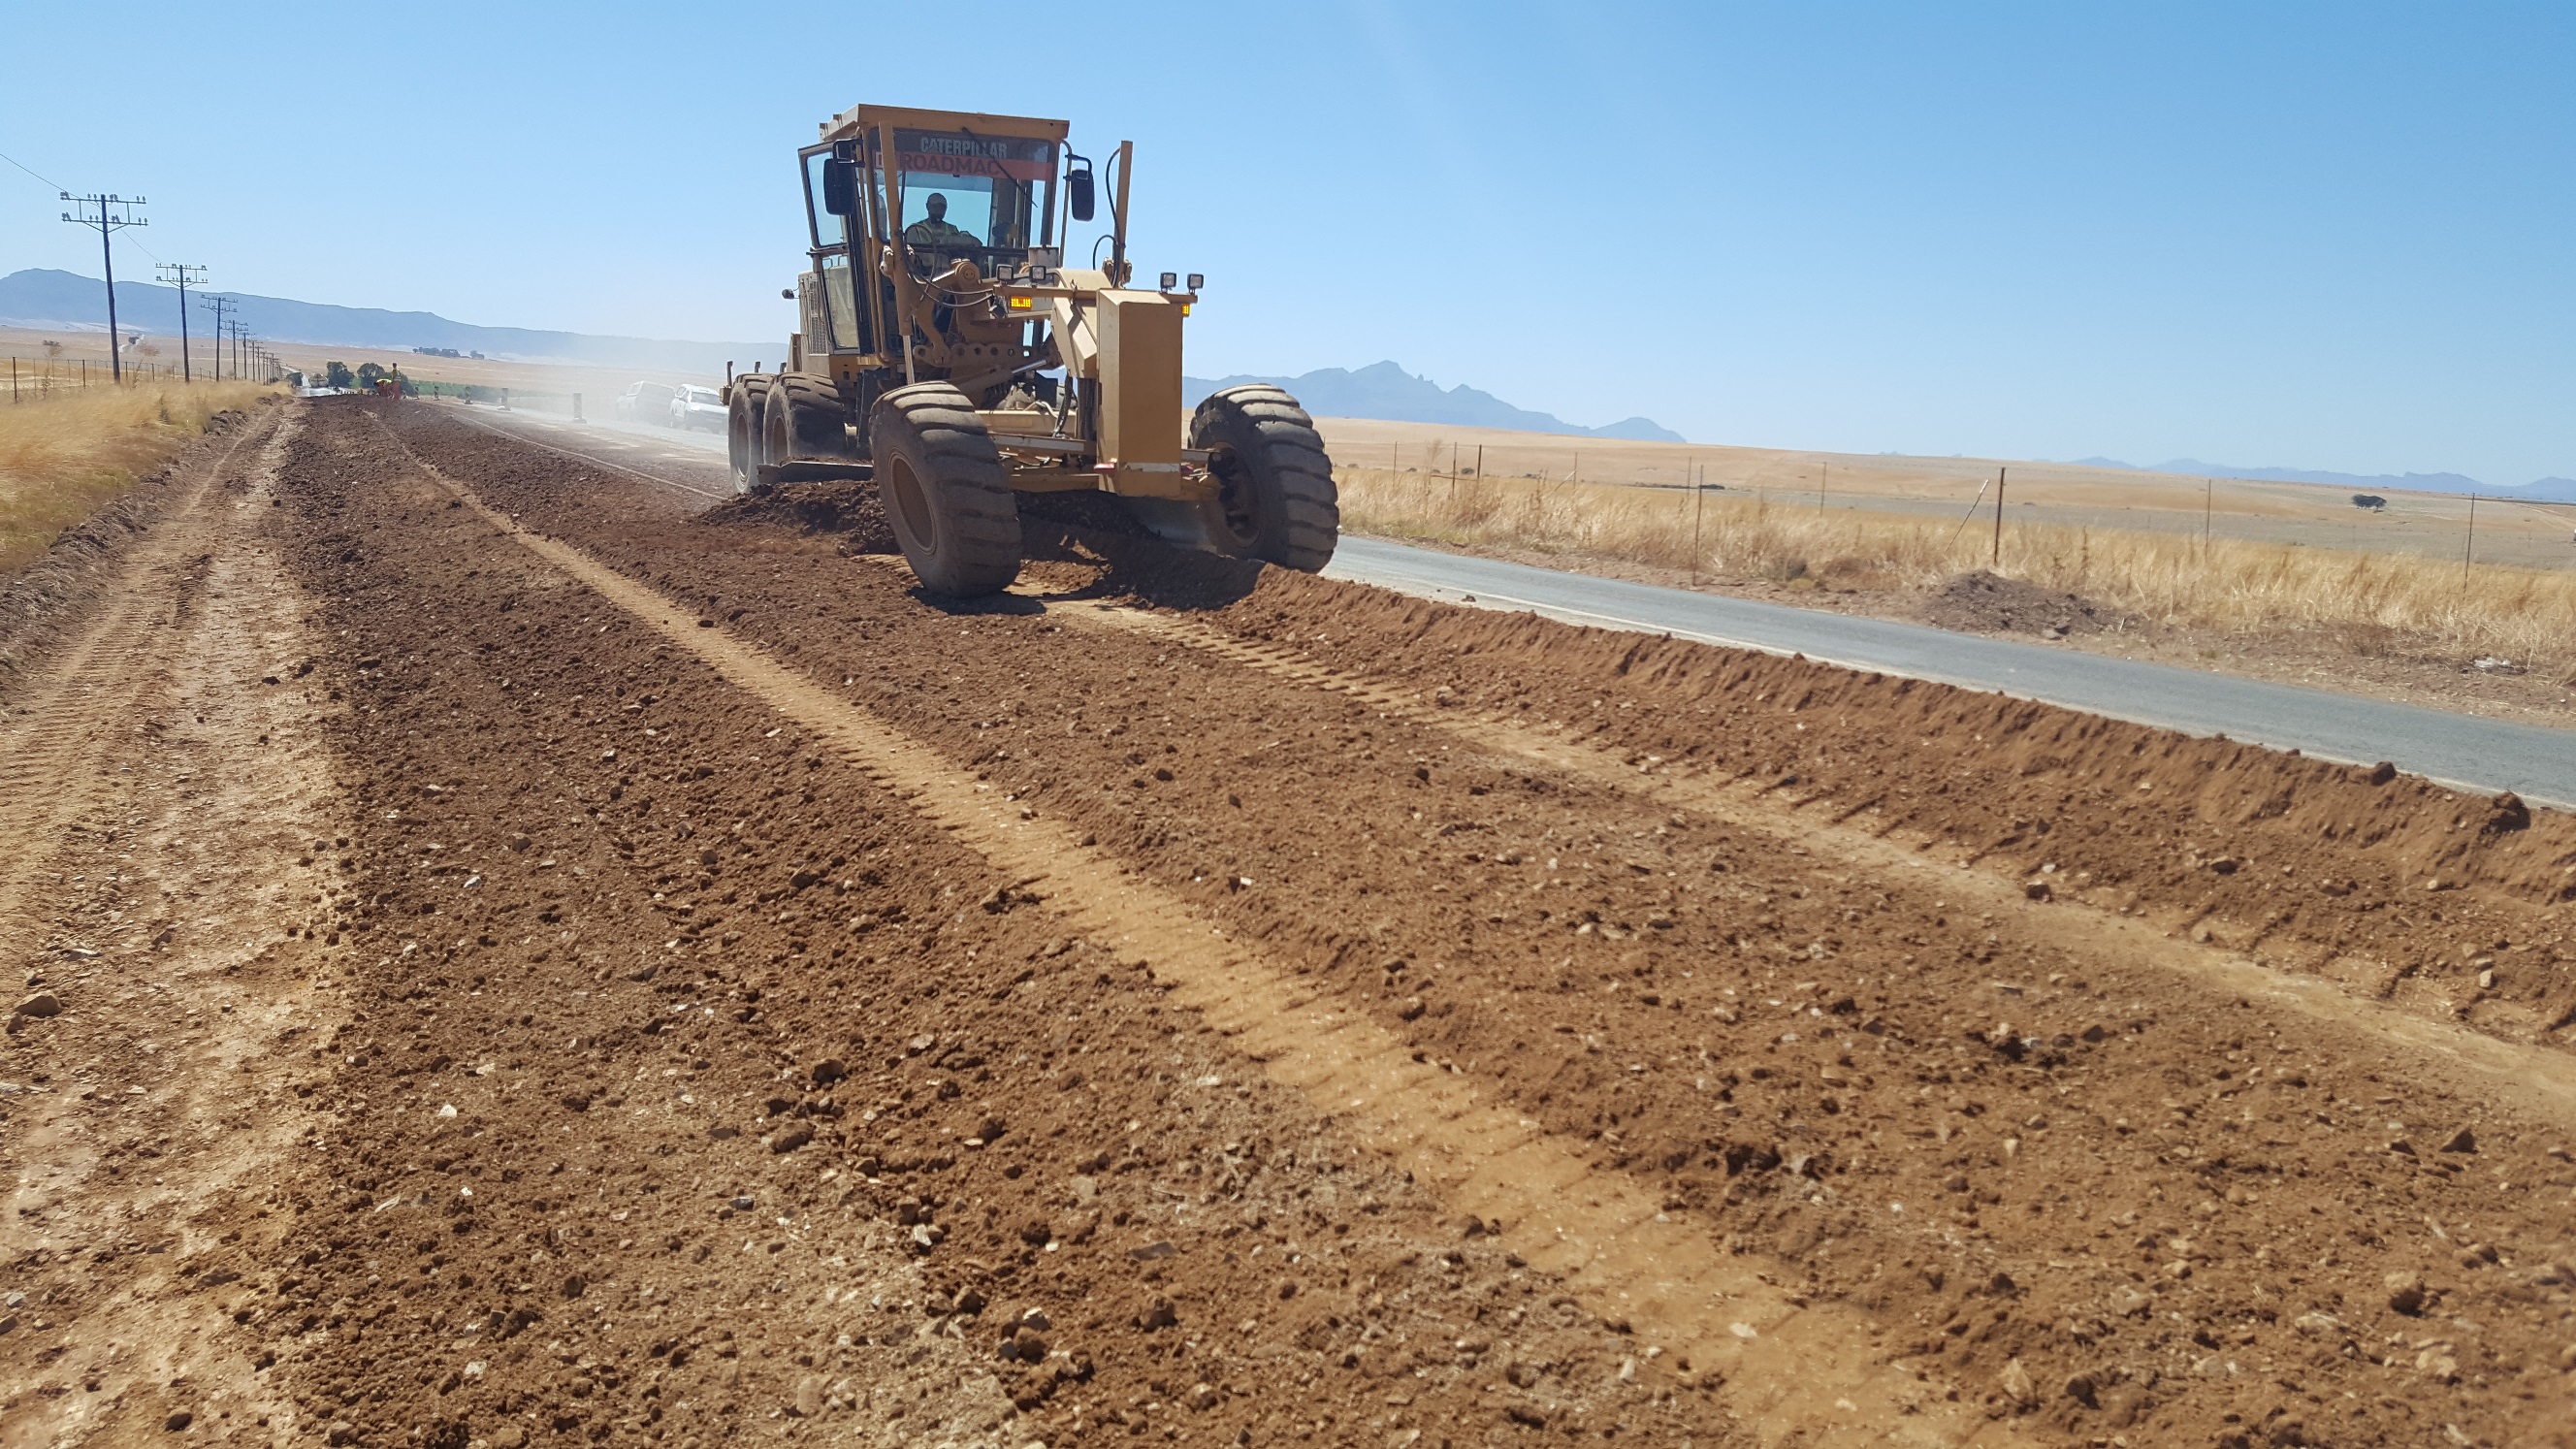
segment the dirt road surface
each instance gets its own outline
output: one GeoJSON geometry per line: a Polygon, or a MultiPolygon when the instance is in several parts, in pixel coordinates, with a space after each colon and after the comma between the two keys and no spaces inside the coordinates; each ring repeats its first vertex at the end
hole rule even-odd
{"type": "Polygon", "coordinates": [[[2522,803],[1940,687],[1421,601],[1047,526],[1013,596],[965,610],[918,597],[860,498],[733,505],[532,447],[430,406],[346,399],[274,409],[180,462],[161,518],[101,564],[0,699],[0,944],[26,980],[1,1051],[0,1444],[869,1444],[2527,1445],[2576,1443],[2576,823],[2522,803]]]}

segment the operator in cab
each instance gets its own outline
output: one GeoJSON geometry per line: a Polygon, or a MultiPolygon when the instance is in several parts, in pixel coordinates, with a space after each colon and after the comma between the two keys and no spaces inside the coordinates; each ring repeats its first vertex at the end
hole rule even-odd
{"type": "Polygon", "coordinates": [[[925,201],[926,218],[905,227],[904,239],[909,249],[943,253],[953,257],[981,245],[973,234],[948,222],[946,216],[948,201],[944,194],[932,192],[925,201]]]}

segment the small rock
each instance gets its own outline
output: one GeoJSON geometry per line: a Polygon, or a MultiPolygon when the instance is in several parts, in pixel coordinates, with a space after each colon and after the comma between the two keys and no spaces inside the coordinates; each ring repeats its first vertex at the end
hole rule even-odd
{"type": "Polygon", "coordinates": [[[1139,1327],[1149,1332],[1178,1325],[1175,1305],[1167,1298],[1157,1297],[1151,1301],[1146,1310],[1137,1320],[1139,1327]]]}
{"type": "Polygon", "coordinates": [[[177,1432],[187,1429],[193,1421],[193,1414],[185,1410],[172,1413],[166,1418],[163,1426],[166,1431],[177,1432]]]}
{"type": "Polygon", "coordinates": [[[1157,1241],[1129,1251],[1128,1257],[1138,1261],[1150,1261],[1173,1256],[1178,1250],[1168,1241],[1157,1241]]]}
{"type": "Polygon", "coordinates": [[[586,1091],[572,1091],[561,1095],[560,1102],[568,1109],[575,1112],[586,1112],[593,1101],[592,1094],[586,1091]]]}
{"type": "Polygon", "coordinates": [[[2464,1126],[2442,1144],[2438,1150],[2445,1153],[2473,1154],[2478,1150],[2472,1130],[2464,1126]]]}
{"type": "Polygon", "coordinates": [[[1069,1186],[1075,1203],[1081,1206],[1088,1206],[1097,1196],[1097,1181],[1088,1175],[1082,1175],[1071,1178],[1069,1186]]]}
{"type": "Polygon", "coordinates": [[[814,1132],[810,1127],[800,1125],[775,1136],[770,1143],[770,1150],[775,1154],[786,1154],[806,1145],[813,1140],[814,1132]]]}
{"type": "Polygon", "coordinates": [[[793,1411],[799,1418],[815,1418],[822,1412],[826,1395],[825,1379],[818,1375],[805,1375],[797,1382],[794,1392],[793,1411]]]}
{"type": "Polygon", "coordinates": [[[517,1425],[504,1425],[491,1433],[489,1442],[496,1449],[522,1449],[526,1442],[526,1435],[524,1429],[517,1425]]]}
{"type": "Polygon", "coordinates": [[[1040,1308],[1032,1307],[1023,1311],[1019,1320],[1021,1326],[1040,1333],[1051,1330],[1052,1325],[1048,1315],[1040,1308]]]}
{"type": "Polygon", "coordinates": [[[2396,1271],[2385,1275],[2384,1286],[2389,1293],[2388,1304],[2393,1311],[2410,1316],[2419,1315],[2426,1303],[2425,1287],[2421,1275],[2410,1271],[2396,1271]]]}
{"type": "Polygon", "coordinates": [[[736,1211],[743,1212],[751,1211],[756,1205],[755,1199],[748,1194],[735,1196],[730,1204],[736,1211]]]}
{"type": "Polygon", "coordinates": [[[1188,1405],[1194,1410],[1203,1412],[1214,1407],[1218,1400],[1217,1391],[1207,1382],[1201,1381],[1192,1385],[1187,1398],[1188,1405]]]}
{"type": "Polygon", "coordinates": [[[2081,1403],[2088,1408],[2098,1408],[2098,1391],[2095,1381],[2088,1375],[2079,1373],[2070,1377],[2064,1388],[2065,1395],[2081,1403]]]}
{"type": "Polygon", "coordinates": [[[2024,889],[2026,898],[2033,901],[2044,902],[2053,899],[2053,887],[2049,881],[2035,879],[2026,883],[2024,889]]]}
{"type": "Polygon", "coordinates": [[[846,1065],[840,1058],[834,1057],[818,1062],[811,1070],[811,1076],[815,1085],[824,1086],[846,1078],[848,1074],[846,1065]]]}
{"type": "Polygon", "coordinates": [[[2037,1385],[2017,1357],[2008,1361],[2000,1377],[1999,1386],[2008,1399],[2018,1407],[2026,1409],[2036,1405],[2039,1398],[2037,1385]]]}
{"type": "Polygon", "coordinates": [[[561,1286],[562,1296],[568,1300],[583,1297],[588,1285],[586,1278],[579,1274],[573,1274],[566,1277],[561,1286]]]}
{"type": "Polygon", "coordinates": [[[16,1015],[34,1018],[50,1018],[60,1014],[63,1008],[59,998],[51,992],[40,991],[29,996],[16,1006],[16,1015]]]}

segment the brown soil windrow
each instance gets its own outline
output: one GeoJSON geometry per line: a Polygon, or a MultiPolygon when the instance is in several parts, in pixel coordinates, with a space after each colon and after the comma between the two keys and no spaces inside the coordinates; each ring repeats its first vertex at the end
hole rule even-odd
{"type": "Polygon", "coordinates": [[[1952,577],[1922,602],[1923,618],[1937,626],[1966,632],[2039,634],[2054,638],[2119,629],[2135,624],[2117,612],[2074,594],[2054,592],[2024,581],[2005,578],[1982,569],[1952,577]]]}
{"type": "MultiPolygon", "coordinates": [[[[228,1274],[198,1342],[229,1350],[240,1387],[187,1431],[265,1442],[467,1445],[647,1441],[1418,1443],[2564,1444],[2576,1441],[2576,1095],[2570,1095],[2567,819],[2336,767],[1913,682],[1435,605],[1045,524],[1023,589],[972,610],[922,600],[901,567],[803,519],[703,521],[680,495],[413,406],[352,399],[304,409],[262,523],[309,609],[312,677],[349,847],[316,855],[346,889],[263,958],[335,1028],[293,1079],[303,1137],[208,1264],[228,1274]]],[[[92,994],[8,1038],[9,1078],[68,1080],[92,994]]],[[[112,1306],[54,1270],[45,1335],[108,1335],[112,1306]]],[[[90,1392],[22,1324],[0,1341],[65,1402],[90,1392]]],[[[197,1378],[85,1423],[157,1430],[197,1378]]]]}

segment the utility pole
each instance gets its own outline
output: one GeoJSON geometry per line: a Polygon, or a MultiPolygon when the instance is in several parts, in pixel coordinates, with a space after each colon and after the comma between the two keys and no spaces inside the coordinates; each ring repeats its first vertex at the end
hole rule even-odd
{"type": "Polygon", "coordinates": [[[238,305],[232,299],[219,295],[201,295],[198,300],[200,306],[206,307],[214,314],[215,376],[219,381],[224,373],[224,361],[223,348],[227,313],[238,305]]]}
{"type": "Polygon", "coordinates": [[[1684,475],[1692,481],[1694,497],[1694,526],[1691,559],[1691,582],[1695,586],[1700,572],[1705,488],[1704,477],[1699,474],[1694,460],[1686,458],[1684,475]]]}
{"type": "Polygon", "coordinates": [[[2477,496],[2473,491],[2469,496],[2467,529],[2463,561],[2463,588],[2467,587],[2470,577],[2470,568],[2473,557],[2475,508],[2477,496]]]}
{"type": "Polygon", "coordinates": [[[183,347],[183,382],[192,382],[187,305],[187,289],[191,286],[201,284],[206,270],[202,265],[160,263],[161,280],[176,286],[179,294],[179,310],[183,347]]]}
{"type": "Polygon", "coordinates": [[[111,237],[114,230],[130,226],[148,225],[148,220],[132,215],[132,208],[148,204],[141,196],[128,201],[113,194],[76,196],[66,191],[59,194],[63,201],[76,203],[84,209],[80,215],[64,212],[61,219],[98,230],[102,240],[103,267],[107,291],[110,351],[113,379],[122,382],[120,338],[115,303],[111,237]],[[96,207],[96,217],[87,214],[90,207],[96,207]]]}
{"type": "Polygon", "coordinates": [[[1990,558],[1990,568],[1999,567],[2001,534],[2004,514],[2004,497],[2007,468],[1999,468],[1996,484],[1997,501],[1992,552],[1990,558]]]}
{"type": "Polygon", "coordinates": [[[2210,545],[2214,512],[2214,478],[2205,478],[2205,501],[2204,516],[2203,557],[2205,562],[2210,545]]]}

